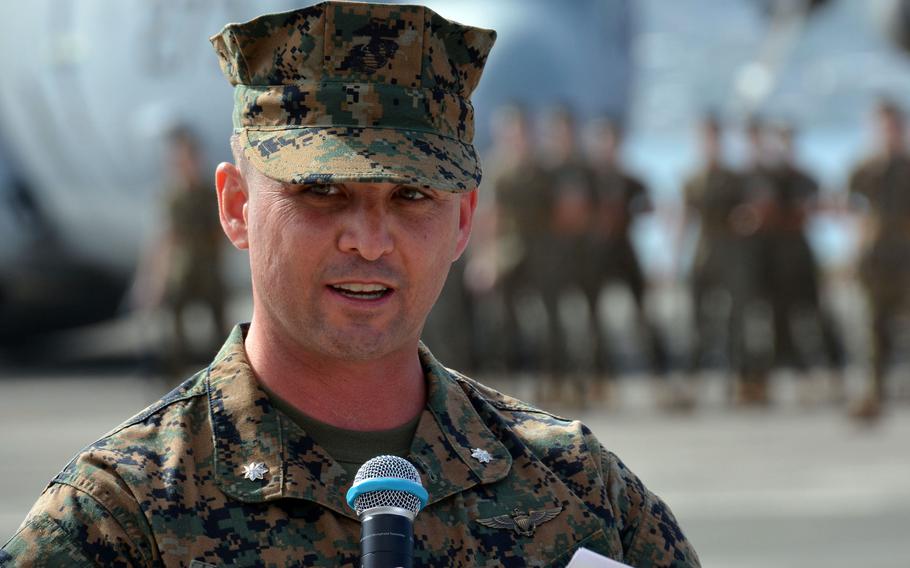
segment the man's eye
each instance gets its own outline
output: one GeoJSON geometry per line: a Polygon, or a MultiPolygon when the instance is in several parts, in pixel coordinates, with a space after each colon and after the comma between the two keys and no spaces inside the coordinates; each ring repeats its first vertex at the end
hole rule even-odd
{"type": "Polygon", "coordinates": [[[329,196],[335,196],[340,194],[340,189],[333,185],[312,185],[304,188],[303,193],[311,194],[311,195],[328,197],[329,196]]]}
{"type": "Polygon", "coordinates": [[[427,199],[427,195],[421,191],[415,188],[405,187],[399,190],[398,195],[405,200],[414,201],[422,200],[427,199]]]}

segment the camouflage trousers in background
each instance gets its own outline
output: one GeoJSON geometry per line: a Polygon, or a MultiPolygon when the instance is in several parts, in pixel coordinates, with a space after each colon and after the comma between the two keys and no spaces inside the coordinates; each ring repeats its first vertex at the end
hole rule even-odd
{"type": "Polygon", "coordinates": [[[212,324],[210,337],[205,345],[200,346],[200,350],[208,353],[218,346],[228,329],[225,312],[226,300],[226,290],[218,267],[207,263],[203,263],[170,278],[163,306],[171,318],[171,334],[164,347],[164,361],[170,372],[176,376],[181,376],[184,371],[183,367],[191,363],[195,354],[186,330],[188,308],[194,305],[201,305],[210,315],[212,324]]]}
{"type": "Polygon", "coordinates": [[[861,282],[865,291],[869,307],[872,369],[869,377],[868,396],[877,401],[882,401],[885,396],[885,376],[894,355],[894,339],[898,320],[907,310],[910,299],[910,240],[893,240],[876,242],[862,259],[860,265],[861,282]]]}
{"type": "Polygon", "coordinates": [[[694,336],[691,347],[689,365],[690,374],[697,372],[705,366],[708,349],[717,336],[722,341],[725,361],[738,385],[763,389],[767,378],[767,366],[760,355],[751,345],[747,333],[749,312],[759,298],[756,284],[760,265],[758,243],[754,238],[742,238],[729,236],[722,239],[702,239],[693,270],[691,286],[694,326],[694,336]],[[725,295],[729,304],[724,321],[718,322],[716,316],[718,310],[711,300],[725,295]]]}
{"type": "Polygon", "coordinates": [[[668,352],[657,328],[648,318],[646,304],[647,283],[631,242],[626,238],[592,242],[588,244],[581,285],[587,302],[592,330],[592,345],[594,352],[594,371],[599,377],[613,379],[619,370],[612,352],[607,347],[609,341],[601,314],[604,287],[612,283],[619,283],[626,287],[632,296],[635,308],[636,330],[639,343],[652,373],[659,376],[666,374],[668,367],[668,352]]]}
{"type": "Polygon", "coordinates": [[[572,284],[571,273],[572,243],[556,242],[551,238],[541,238],[528,243],[526,256],[503,277],[499,285],[503,311],[500,350],[507,371],[528,371],[543,372],[560,378],[569,371],[569,359],[566,341],[567,331],[561,319],[559,305],[561,297],[572,284]],[[522,304],[531,296],[537,296],[543,305],[545,338],[542,346],[532,348],[533,341],[522,327],[520,313],[522,304]]]}
{"type": "Polygon", "coordinates": [[[464,258],[454,262],[438,299],[428,317],[422,335],[422,340],[428,344],[438,345],[440,356],[454,367],[473,371],[484,366],[488,357],[483,346],[478,343],[477,300],[468,290],[464,278],[466,262],[464,258]]]}
{"type": "Polygon", "coordinates": [[[810,367],[805,342],[798,341],[794,333],[794,324],[800,319],[807,320],[818,334],[826,363],[833,370],[841,370],[845,363],[844,349],[830,314],[823,307],[820,296],[819,268],[808,242],[802,232],[768,234],[762,238],[761,297],[767,301],[771,309],[774,341],[772,366],[790,366],[803,373],[810,367]]]}

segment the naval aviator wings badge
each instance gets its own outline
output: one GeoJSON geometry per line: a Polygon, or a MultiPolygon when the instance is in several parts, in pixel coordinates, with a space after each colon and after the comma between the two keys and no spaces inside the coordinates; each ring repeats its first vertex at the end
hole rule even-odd
{"type": "Polygon", "coordinates": [[[532,536],[538,526],[555,518],[562,511],[562,507],[555,508],[539,511],[531,511],[524,513],[518,508],[513,509],[512,513],[507,515],[501,515],[484,519],[477,519],[476,522],[484,526],[500,529],[513,529],[520,535],[528,537],[532,536]]]}

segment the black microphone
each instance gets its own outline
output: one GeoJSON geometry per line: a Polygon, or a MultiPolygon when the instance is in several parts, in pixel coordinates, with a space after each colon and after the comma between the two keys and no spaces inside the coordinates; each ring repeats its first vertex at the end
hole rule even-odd
{"type": "Polygon", "coordinates": [[[382,455],[369,460],[360,467],[355,477],[353,485],[346,495],[347,503],[358,515],[361,521],[361,568],[412,568],[413,544],[413,521],[420,509],[426,505],[429,495],[421,484],[419,475],[415,467],[405,459],[396,456],[382,455]]]}

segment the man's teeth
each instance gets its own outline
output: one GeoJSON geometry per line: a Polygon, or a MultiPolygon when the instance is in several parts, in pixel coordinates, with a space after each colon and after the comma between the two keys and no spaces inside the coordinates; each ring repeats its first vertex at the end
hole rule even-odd
{"type": "Polygon", "coordinates": [[[361,299],[375,299],[380,297],[390,289],[380,284],[370,284],[346,283],[344,284],[332,285],[332,288],[344,295],[361,299]]]}
{"type": "Polygon", "coordinates": [[[338,289],[351,292],[360,293],[383,292],[388,288],[379,284],[370,284],[348,283],[336,285],[332,286],[338,289]]]}

